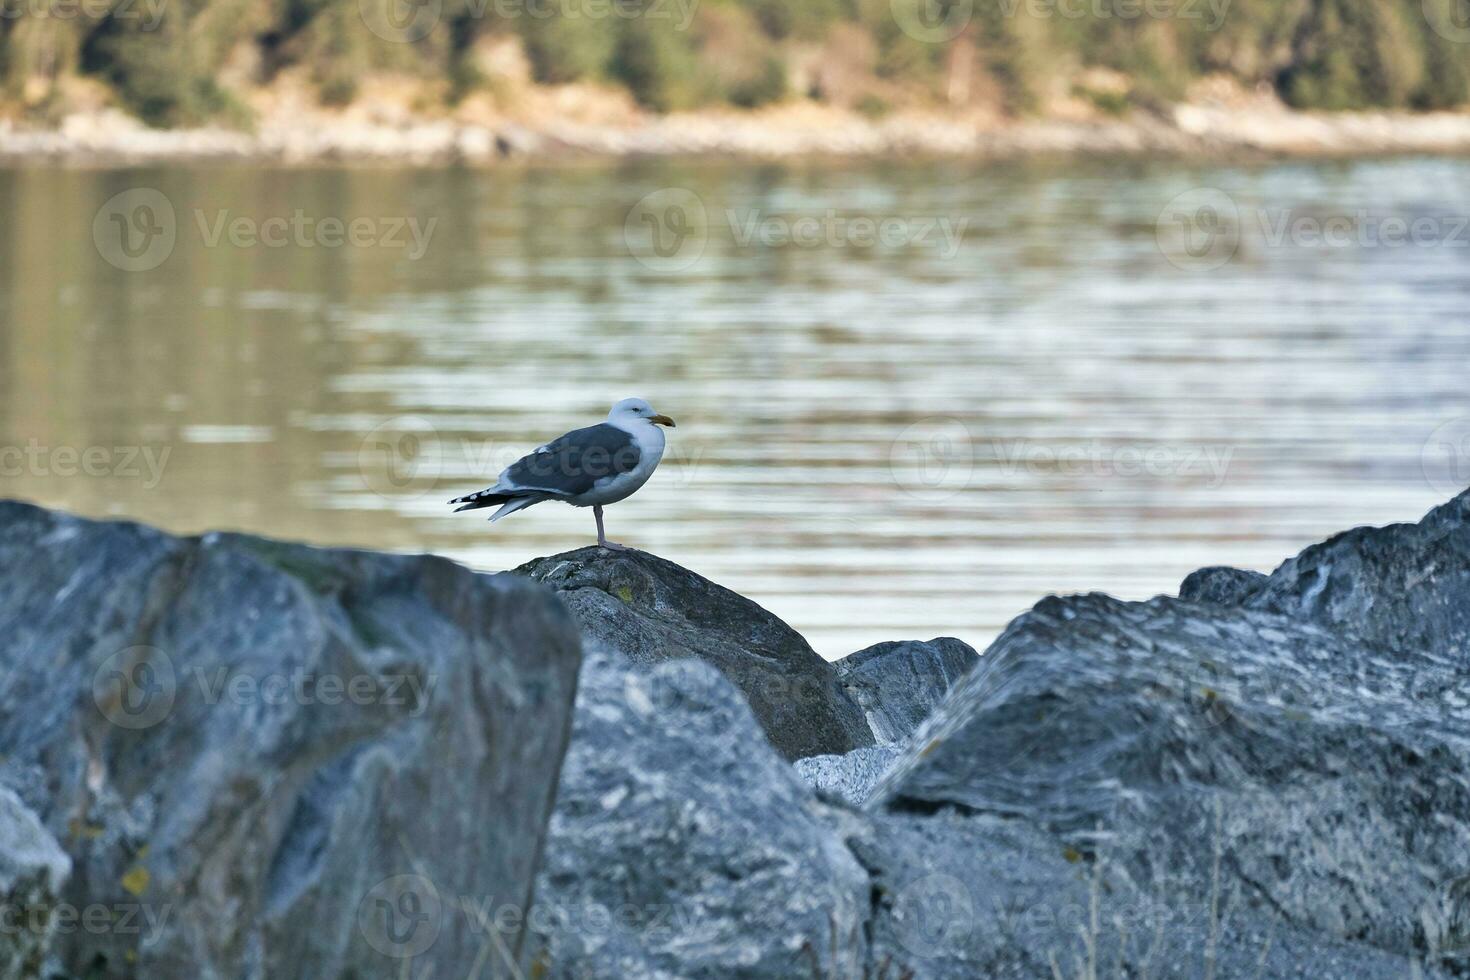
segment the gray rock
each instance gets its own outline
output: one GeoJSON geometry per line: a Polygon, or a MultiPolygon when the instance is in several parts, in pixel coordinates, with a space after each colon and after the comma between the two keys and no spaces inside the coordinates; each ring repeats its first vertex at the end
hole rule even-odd
{"type": "Polygon", "coordinates": [[[887,771],[892,762],[901,755],[901,747],[891,744],[858,748],[844,755],[813,756],[797,760],[794,764],[798,775],[815,790],[837,796],[852,805],[859,806],[865,803],[873,788],[887,771]]]}
{"type": "Polygon", "coordinates": [[[56,907],[70,871],[70,861],[36,815],[9,789],[0,785],[0,980],[28,980],[39,977],[54,935],[60,925],[56,907]]]}
{"type": "Polygon", "coordinates": [[[128,921],[58,934],[54,947],[61,968],[85,977],[226,978],[466,975],[480,957],[528,964],[521,924],[490,932],[471,896],[528,906],[570,723],[580,643],[573,621],[547,591],[514,576],[479,576],[442,559],[318,550],[229,534],[182,540],[135,524],[94,524],[17,504],[0,504],[0,780],[21,794],[69,854],[74,868],[63,898],[72,908],[128,909],[128,921]]]}
{"type": "Polygon", "coordinates": [[[1262,589],[1269,577],[1259,572],[1223,566],[1215,566],[1197,570],[1186,577],[1181,586],[1179,596],[1183,599],[1232,606],[1240,606],[1262,589]]]}
{"type": "Polygon", "coordinates": [[[1470,527],[1441,508],[1416,530],[1400,527],[1341,536],[1288,563],[1244,609],[1165,598],[1130,604],[1099,595],[1047,599],[1013,623],[919,733],[871,798],[892,812],[927,812],[946,806],[1029,821],[1052,832],[1080,857],[1104,854],[1139,893],[1165,881],[1174,893],[1206,894],[1216,873],[1226,894],[1239,893],[1253,914],[1271,910],[1283,928],[1328,942],[1368,944],[1393,958],[1463,963],[1470,938],[1470,718],[1470,677],[1459,655],[1457,602],[1466,577],[1470,527]],[[1417,595],[1390,595],[1416,569],[1431,568],[1417,595]],[[1261,608],[1286,594],[1301,599],[1290,617],[1261,608]],[[1335,600],[1293,590],[1290,584],[1322,580],[1335,600]],[[1364,583],[1339,569],[1356,560],[1364,583]],[[1410,618],[1395,631],[1389,614],[1410,618]]]}
{"type": "Polygon", "coordinates": [[[1218,876],[1200,888],[1176,879],[1154,880],[1141,886],[1104,854],[1092,861],[1026,821],[984,815],[963,816],[951,810],[928,815],[875,813],[869,821],[849,824],[845,839],[873,876],[874,912],[870,925],[869,978],[910,976],[924,980],[1031,980],[1038,977],[1087,978],[1331,978],[1335,980],[1396,980],[1444,975],[1373,947],[1295,928],[1273,913],[1252,907],[1245,893],[1218,876]]]}
{"type": "Polygon", "coordinates": [[[874,741],[860,710],[839,685],[836,671],[786,624],[756,604],[681,567],[646,553],[588,548],[531,562],[516,571],[556,589],[575,615],[588,641],[620,652],[635,665],[646,666],[691,656],[713,664],[743,692],[771,743],[789,759],[822,754],[841,754],[874,741]]]}
{"type": "Polygon", "coordinates": [[[878,743],[905,741],[946,695],[951,687],[971,669],[978,659],[974,648],[950,636],[926,641],[897,641],[880,643],[850,655],[835,664],[842,686],[861,708],[878,743]]]}
{"type": "Polygon", "coordinates": [[[1462,666],[1470,666],[1470,495],[1469,491],[1430,512],[1420,523],[1353,529],[1312,547],[1282,565],[1250,601],[1249,606],[1316,622],[1386,649],[1411,655],[1427,650],[1454,658],[1462,666]]]}
{"type": "Polygon", "coordinates": [[[601,652],[589,654],[583,667],[572,744],[567,755],[533,922],[540,923],[546,945],[538,966],[552,977],[843,977],[860,975],[864,952],[861,927],[868,908],[868,877],[829,826],[830,812],[767,744],[741,695],[714,668],[689,658],[640,669],[601,652]]]}

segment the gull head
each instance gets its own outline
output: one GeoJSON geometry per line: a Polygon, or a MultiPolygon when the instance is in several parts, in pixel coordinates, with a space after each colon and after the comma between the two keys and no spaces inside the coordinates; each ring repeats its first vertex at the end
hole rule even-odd
{"type": "Polygon", "coordinates": [[[608,422],[635,423],[640,421],[648,424],[675,427],[674,421],[666,415],[656,413],[651,405],[644,398],[625,398],[613,405],[608,415],[608,422]]]}

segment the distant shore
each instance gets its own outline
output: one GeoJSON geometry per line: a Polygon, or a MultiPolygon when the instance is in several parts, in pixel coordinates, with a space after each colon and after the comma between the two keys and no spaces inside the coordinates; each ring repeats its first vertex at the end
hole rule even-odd
{"type": "Polygon", "coordinates": [[[801,157],[888,158],[910,156],[1004,159],[1051,155],[1348,157],[1413,153],[1446,154],[1470,153],[1470,113],[1302,113],[1276,105],[1243,107],[1177,105],[1155,112],[1089,119],[1037,119],[955,118],[937,114],[897,113],[879,120],[799,103],[756,112],[713,111],[594,122],[570,120],[475,120],[319,111],[283,113],[262,118],[251,132],[217,128],[154,130],[113,109],[72,115],[50,130],[0,122],[0,163],[55,162],[88,167],[166,161],[241,161],[307,165],[333,162],[426,165],[454,163],[489,165],[507,159],[610,158],[704,156],[777,159],[801,157]]]}

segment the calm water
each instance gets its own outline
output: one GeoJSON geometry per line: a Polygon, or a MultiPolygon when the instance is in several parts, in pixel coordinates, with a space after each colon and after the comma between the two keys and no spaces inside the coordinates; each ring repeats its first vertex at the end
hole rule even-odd
{"type": "Polygon", "coordinates": [[[1097,589],[1135,598],[1173,589],[1188,570],[1214,562],[1268,569],[1310,541],[1353,524],[1414,518],[1470,481],[1470,230],[1470,162],[1419,160],[1205,169],[1174,164],[779,166],[643,163],[473,172],[185,167],[94,172],[40,167],[0,173],[0,492],[92,515],[128,515],[184,532],[227,527],[322,543],[442,552],[482,569],[502,569],[592,540],[591,513],[547,504],[492,526],[443,506],[537,443],[602,416],[614,398],[640,393],[680,422],[662,468],[643,492],[609,511],[609,535],[692,567],[774,609],[832,658],[881,639],[955,634],[979,646],[1044,593],[1097,589]]]}

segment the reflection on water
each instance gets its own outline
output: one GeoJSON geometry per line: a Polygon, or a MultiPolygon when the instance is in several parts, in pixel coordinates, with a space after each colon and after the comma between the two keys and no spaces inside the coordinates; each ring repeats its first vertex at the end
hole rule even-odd
{"type": "Polygon", "coordinates": [[[90,173],[46,168],[0,172],[0,463],[4,493],[93,515],[128,515],[184,532],[226,527],[324,543],[438,551],[488,570],[592,541],[591,513],[547,504],[492,526],[444,507],[530,446],[601,416],[617,397],[641,393],[680,422],[661,470],[641,493],[609,511],[609,535],[692,567],[774,609],[832,657],[882,639],[954,634],[980,645],[1045,592],[1099,589],[1134,598],[1174,589],[1185,572],[1211,562],[1268,568],[1306,543],[1351,524],[1411,519],[1470,480],[1467,387],[1470,238],[1454,217],[1470,214],[1470,162],[1379,161],[1210,170],[1146,164],[774,166],[649,163],[481,171],[281,170],[189,166],[90,173]],[[107,236],[124,232],[99,206],[139,186],[167,201],[132,229],[170,230],[162,264],[134,272],[107,236]],[[1429,220],[1437,233],[1398,245],[1361,234],[1392,218],[1429,220]],[[1179,199],[1196,221],[1160,242],[1158,217],[1179,199]],[[322,219],[369,219],[355,245],[339,244],[322,219]],[[1323,244],[1310,229],[1347,216],[1352,240],[1323,244]],[[428,237],[415,259],[406,218],[428,237]]]}

